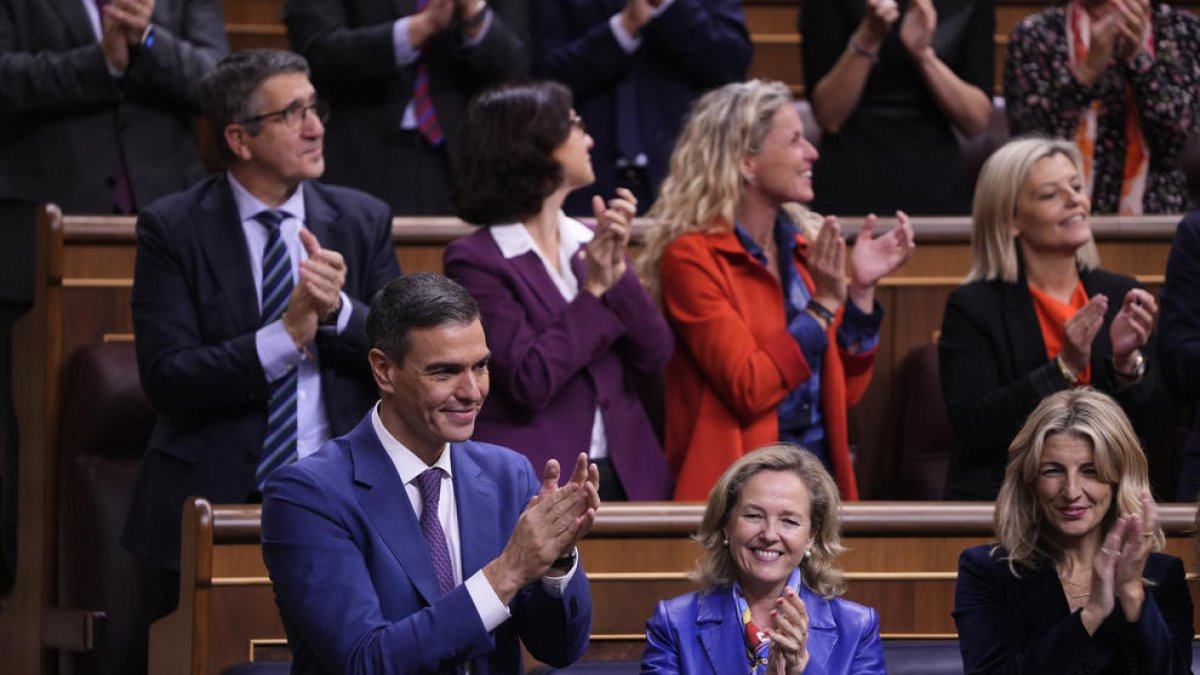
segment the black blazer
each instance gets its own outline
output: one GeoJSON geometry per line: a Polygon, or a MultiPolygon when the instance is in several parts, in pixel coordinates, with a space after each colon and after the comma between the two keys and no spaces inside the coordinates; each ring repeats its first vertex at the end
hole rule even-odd
{"type": "MultiPolygon", "coordinates": [[[[1007,449],[1026,419],[1045,396],[1069,387],[1053,359],[1048,359],[1031,294],[1022,272],[1018,282],[976,281],[956,289],[947,301],[939,343],[939,368],[943,394],[956,438],[947,479],[946,498],[993,500],[998,493],[1007,459],[1007,449]]],[[[1138,285],[1134,279],[1097,269],[1079,272],[1088,295],[1105,294],[1109,300],[1105,321],[1092,346],[1091,361],[1092,387],[1115,396],[1149,450],[1158,445],[1157,434],[1162,431],[1168,405],[1159,375],[1152,342],[1142,349],[1147,365],[1145,377],[1137,383],[1119,388],[1112,373],[1109,328],[1127,292],[1138,285]]]]}
{"type": "MultiPolygon", "coordinates": [[[[185,498],[195,494],[223,504],[244,502],[255,486],[254,473],[265,433],[269,388],[255,347],[255,333],[262,323],[242,226],[227,176],[221,173],[151,205],[140,214],[137,225],[138,245],[131,301],[141,383],[160,416],[143,459],[122,541],[131,550],[169,568],[178,565],[181,508],[185,498]]],[[[306,226],[325,247],[342,253],[348,271],[343,289],[353,304],[350,325],[337,337],[317,334],[322,394],[333,438],[351,430],[378,397],[368,364],[365,324],[368,303],[378,289],[400,274],[392,246],[390,211],[381,201],[356,191],[310,182],[305,183],[306,226]]]]}
{"type": "MultiPolygon", "coordinates": [[[[1166,387],[1177,404],[1193,406],[1200,400],[1200,211],[1194,211],[1186,216],[1177,227],[1167,263],[1165,281],[1160,296],[1159,338],[1163,376],[1166,387]]],[[[1179,482],[1179,491],[1176,497],[1179,501],[1192,501],[1200,492],[1200,414],[1198,414],[1187,437],[1185,459],[1179,482]]]]}
{"type": "Polygon", "coordinates": [[[205,175],[195,144],[192,122],[198,107],[198,82],[228,50],[220,0],[156,0],[152,18],[156,33],[152,47],[135,49],[123,78],[111,77],[81,0],[0,0],[0,143],[0,197],[55,201],[67,212],[112,213],[113,188],[119,156],[124,155],[137,207],[187,187],[205,175]]]}
{"type": "Polygon", "coordinates": [[[1093,636],[1088,635],[1077,612],[1071,611],[1054,566],[1049,563],[1033,569],[1018,565],[1019,578],[1010,571],[1002,548],[993,554],[991,544],[966,549],[960,556],[953,615],[958,629],[965,675],[1012,673],[1056,675],[1092,674],[1109,675],[1141,673],[1159,675],[1189,675],[1192,658],[1193,607],[1180,558],[1152,552],[1145,565],[1146,597],[1140,619],[1132,624],[1125,620],[1118,605],[1093,636]]]}

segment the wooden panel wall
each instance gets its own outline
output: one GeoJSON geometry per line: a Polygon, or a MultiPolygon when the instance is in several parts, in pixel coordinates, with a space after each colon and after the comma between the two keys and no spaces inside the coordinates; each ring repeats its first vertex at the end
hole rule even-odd
{"type": "MultiPolygon", "coordinates": [[[[956,630],[951,615],[958,557],[964,548],[992,541],[992,505],[983,503],[877,503],[846,504],[842,510],[844,543],[850,550],[837,562],[846,574],[849,598],[878,609],[884,639],[956,638],[956,630]]],[[[198,526],[189,531],[184,561],[195,559],[181,589],[181,610],[154,625],[151,648],[153,673],[210,674],[241,660],[286,660],[288,656],[258,544],[258,506],[204,506],[194,510],[198,526]]],[[[697,503],[611,504],[600,510],[593,533],[579,545],[590,584],[594,611],[591,644],[585,660],[639,660],[644,644],[644,626],[657,601],[697,589],[687,578],[699,549],[689,537],[698,527],[704,506],[697,503]]],[[[1195,511],[1192,505],[1166,505],[1159,513],[1168,536],[1168,551],[1190,562],[1195,558],[1192,525],[1195,511]]],[[[1189,576],[1189,587],[1196,587],[1195,575],[1189,576]]]]}

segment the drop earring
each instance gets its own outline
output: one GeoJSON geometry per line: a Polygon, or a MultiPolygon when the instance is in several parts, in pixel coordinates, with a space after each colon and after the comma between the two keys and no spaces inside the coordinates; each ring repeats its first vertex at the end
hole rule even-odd
{"type": "Polygon", "coordinates": [[[729,545],[729,541],[728,537],[724,537],[722,541],[722,546],[723,546],[727,547],[729,545]]]}

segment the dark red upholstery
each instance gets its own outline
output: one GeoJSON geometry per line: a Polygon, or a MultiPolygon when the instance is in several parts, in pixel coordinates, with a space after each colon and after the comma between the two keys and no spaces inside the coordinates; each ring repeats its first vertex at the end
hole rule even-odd
{"type": "Polygon", "coordinates": [[[96,649],[87,653],[62,653],[59,659],[62,675],[135,674],[146,673],[147,631],[157,607],[158,572],[119,546],[118,540],[139,463],[156,415],[140,388],[133,343],[113,343],[88,346],[75,354],[65,370],[59,451],[58,520],[58,608],[105,611],[106,618],[96,649]]]}
{"type": "Polygon", "coordinates": [[[941,500],[953,438],[953,431],[948,418],[942,394],[938,370],[937,345],[931,342],[914,348],[904,359],[899,372],[900,400],[902,404],[898,426],[898,454],[899,458],[901,499],[922,500],[941,500]]]}

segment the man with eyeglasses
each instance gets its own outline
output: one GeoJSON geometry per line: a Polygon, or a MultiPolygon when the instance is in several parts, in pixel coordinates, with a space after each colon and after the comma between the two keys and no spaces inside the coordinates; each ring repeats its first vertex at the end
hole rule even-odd
{"type": "Polygon", "coordinates": [[[377,291],[400,274],[392,245],[390,211],[384,202],[357,191],[316,182],[322,173],[325,108],[318,100],[303,57],[283,50],[250,50],[226,56],[201,83],[206,118],[230,169],[147,206],[139,215],[137,256],[131,297],[140,379],[159,416],[142,463],[121,543],[161,566],[168,582],[178,578],[181,506],[188,495],[201,495],[216,503],[255,502],[270,471],[315,452],[326,440],[349,431],[376,400],[376,389],[367,364],[366,305],[377,291]]]}

